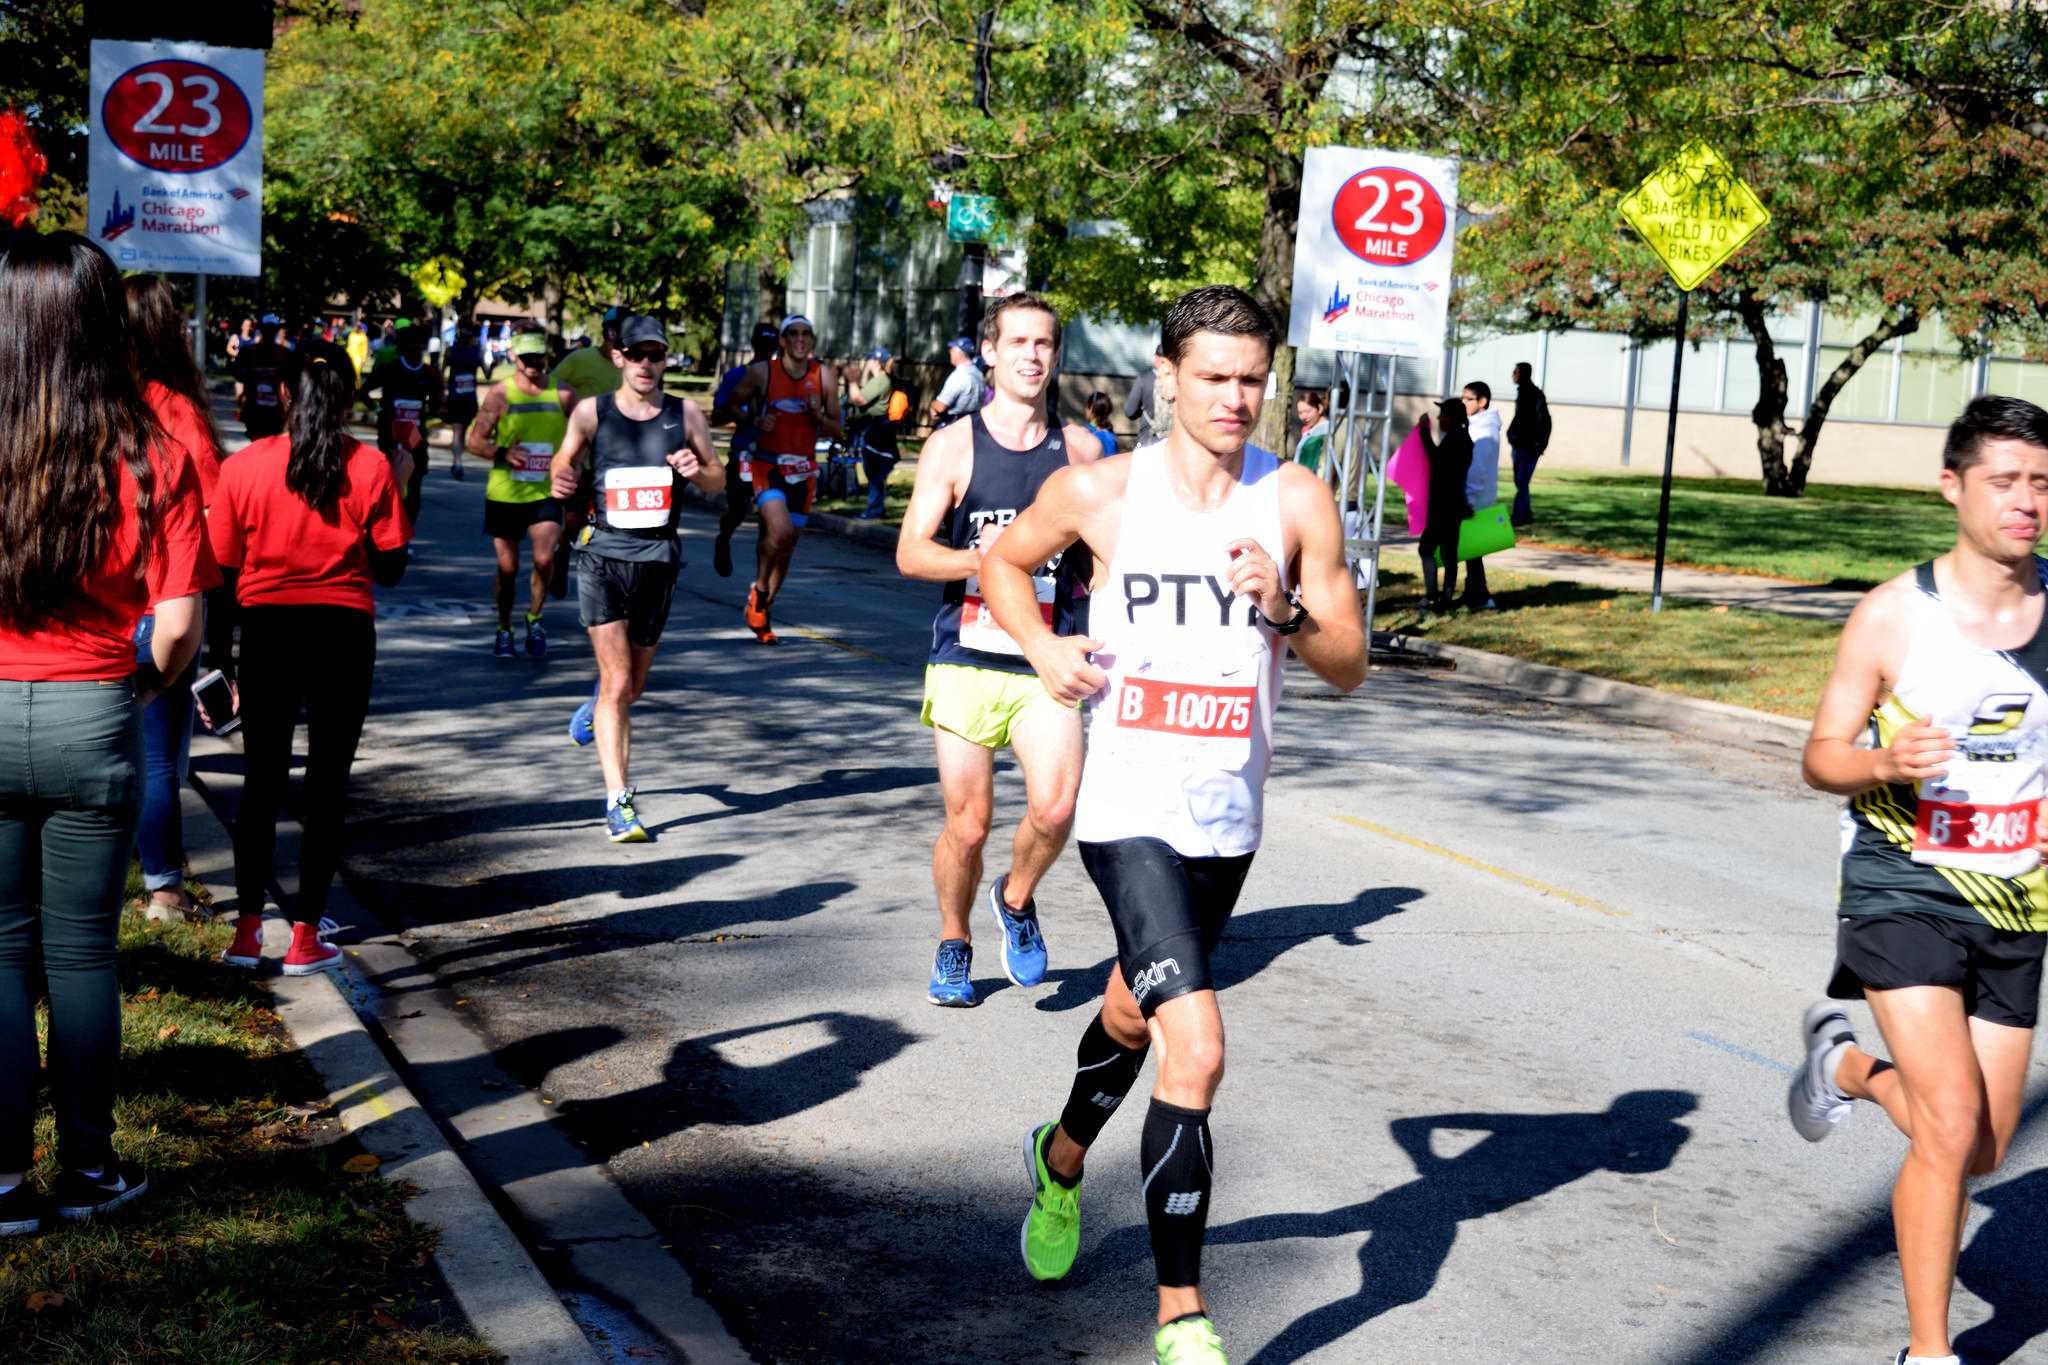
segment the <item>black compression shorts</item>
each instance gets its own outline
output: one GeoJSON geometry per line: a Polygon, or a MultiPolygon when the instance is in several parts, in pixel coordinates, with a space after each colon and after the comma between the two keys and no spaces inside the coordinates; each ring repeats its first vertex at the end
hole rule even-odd
{"type": "Polygon", "coordinates": [[[668,618],[679,565],[674,562],[620,560],[587,552],[577,555],[577,576],[580,623],[587,629],[619,621],[625,621],[628,643],[650,649],[658,643],[668,618]]]}
{"type": "Polygon", "coordinates": [[[1143,1016],[1148,1018],[1166,1001],[1198,991],[1214,989],[1208,959],[1228,923],[1254,856],[1188,858],[1154,837],[1078,844],[1083,864],[1106,903],[1117,939],[1119,965],[1143,1016]]]}
{"type": "Polygon", "coordinates": [[[1836,999],[1861,999],[1867,991],[1930,985],[1960,988],[1968,1015],[2011,1027],[2031,1029],[2036,1025],[2048,934],[2005,930],[1937,914],[1917,912],[1890,912],[1839,918],[1837,964],[1827,995],[1836,999]]]}
{"type": "Polygon", "coordinates": [[[562,523],[563,517],[561,503],[552,497],[528,502],[515,503],[486,500],[484,507],[484,532],[494,538],[513,541],[524,539],[535,523],[562,523]]]}

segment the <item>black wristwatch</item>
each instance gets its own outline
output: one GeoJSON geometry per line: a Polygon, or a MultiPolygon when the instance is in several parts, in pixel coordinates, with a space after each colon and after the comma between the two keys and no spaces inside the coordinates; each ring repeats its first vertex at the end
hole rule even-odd
{"type": "Polygon", "coordinates": [[[1309,618],[1309,611],[1294,591],[1288,590],[1284,595],[1286,601],[1293,609],[1293,615],[1285,622],[1275,622],[1260,612],[1260,619],[1277,635],[1290,635],[1296,633],[1309,618]]]}

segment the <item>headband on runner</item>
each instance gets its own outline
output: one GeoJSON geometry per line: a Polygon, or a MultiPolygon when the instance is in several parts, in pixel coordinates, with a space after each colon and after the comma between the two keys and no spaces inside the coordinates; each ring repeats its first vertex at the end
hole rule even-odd
{"type": "Polygon", "coordinates": [[[815,326],[810,319],[801,314],[791,314],[784,319],[777,335],[785,334],[798,324],[811,327],[815,333],[815,326]]]}

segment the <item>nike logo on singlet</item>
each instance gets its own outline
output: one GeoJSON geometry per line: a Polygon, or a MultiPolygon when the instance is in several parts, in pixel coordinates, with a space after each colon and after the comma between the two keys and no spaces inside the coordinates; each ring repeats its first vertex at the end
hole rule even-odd
{"type": "Polygon", "coordinates": [[[1173,625],[1187,625],[1187,587],[1192,584],[1205,584],[1218,610],[1218,626],[1228,626],[1232,607],[1241,603],[1246,609],[1245,624],[1253,624],[1254,603],[1238,597],[1212,574],[1168,574],[1126,573],[1123,577],[1127,622],[1135,625],[1137,609],[1158,606],[1163,613],[1164,608],[1161,602],[1162,585],[1173,585],[1173,625]]]}

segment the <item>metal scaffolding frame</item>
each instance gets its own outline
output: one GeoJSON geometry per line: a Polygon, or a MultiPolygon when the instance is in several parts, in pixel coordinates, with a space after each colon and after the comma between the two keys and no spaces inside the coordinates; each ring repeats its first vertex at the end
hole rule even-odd
{"type": "Polygon", "coordinates": [[[1333,454],[1324,461],[1325,479],[1330,483],[1343,518],[1346,559],[1365,586],[1365,622],[1370,633],[1375,609],[1387,481],[1385,475],[1391,451],[1395,366],[1395,356],[1342,351],[1336,355],[1337,382],[1346,391],[1341,419],[1334,403],[1331,411],[1332,433],[1325,446],[1333,454]]]}

